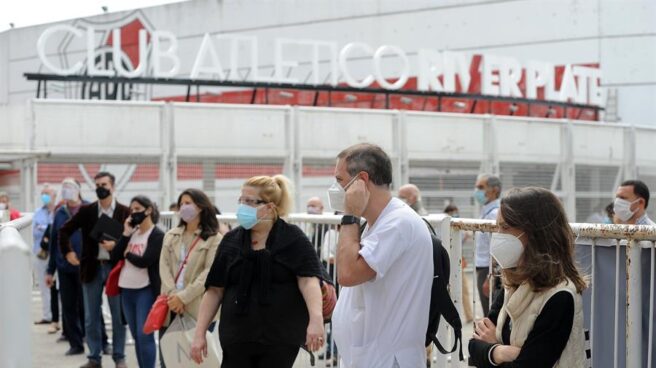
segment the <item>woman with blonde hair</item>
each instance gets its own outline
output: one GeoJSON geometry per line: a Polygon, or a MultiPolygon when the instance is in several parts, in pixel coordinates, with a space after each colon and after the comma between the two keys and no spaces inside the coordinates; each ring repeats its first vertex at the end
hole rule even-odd
{"type": "Polygon", "coordinates": [[[587,284],[577,269],[574,258],[574,234],[568,223],[566,214],[558,198],[547,189],[528,187],[513,189],[501,199],[500,208],[497,219],[498,233],[491,234],[490,253],[502,269],[502,278],[505,292],[498,295],[486,319],[476,322],[474,336],[469,344],[470,364],[479,367],[501,366],[506,367],[584,367],[585,357],[582,300],[581,295],[587,284]]]}
{"type": "Polygon", "coordinates": [[[323,323],[320,281],[323,275],[322,267],[311,243],[300,228],[283,220],[292,206],[288,180],[282,174],[273,177],[259,176],[248,179],[242,187],[237,216],[240,226],[225,235],[206,281],[207,289],[202,301],[192,349],[192,359],[200,364],[208,351],[204,333],[221,304],[221,316],[219,324],[219,333],[223,354],[222,368],[275,367],[292,367],[300,347],[304,345],[310,350],[317,351],[323,344],[323,323]]]}

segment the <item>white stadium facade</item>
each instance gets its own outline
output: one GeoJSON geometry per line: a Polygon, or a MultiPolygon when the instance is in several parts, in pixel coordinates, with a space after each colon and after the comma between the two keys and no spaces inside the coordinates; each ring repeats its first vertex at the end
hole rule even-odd
{"type": "MultiPolygon", "coordinates": [[[[472,193],[475,177],[484,172],[499,174],[504,187],[534,185],[550,188],[561,197],[573,222],[596,221],[621,181],[637,177],[656,190],[656,3],[652,1],[501,0],[383,1],[235,1],[198,0],[8,30],[0,34],[0,190],[8,190],[17,208],[27,211],[35,207],[40,186],[72,176],[86,183],[84,194],[91,199],[93,174],[102,168],[116,173],[122,202],[139,193],[149,194],[165,207],[186,187],[200,187],[209,193],[222,211],[234,211],[240,183],[251,175],[285,173],[296,185],[297,211],[309,196],[325,194],[332,181],[334,158],[342,148],[360,141],[377,142],[394,158],[395,186],[410,182],[419,185],[430,213],[441,212],[448,202],[456,203],[465,217],[476,217],[472,193]]],[[[656,206],[649,207],[652,218],[656,217],[656,206]]]]}

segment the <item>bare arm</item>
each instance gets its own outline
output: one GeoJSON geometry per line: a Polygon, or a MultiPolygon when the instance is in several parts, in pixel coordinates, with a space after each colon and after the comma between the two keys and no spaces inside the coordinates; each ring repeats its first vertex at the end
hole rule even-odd
{"type": "Polygon", "coordinates": [[[376,273],[367,263],[363,257],[359,254],[360,246],[360,231],[358,223],[350,225],[342,225],[341,227],[337,252],[337,262],[338,282],[340,285],[349,287],[361,284],[375,278],[376,273]]]}
{"type": "Polygon", "coordinates": [[[304,298],[309,314],[309,322],[307,330],[306,341],[305,345],[312,351],[318,350],[323,344],[323,336],[324,332],[323,325],[322,302],[322,295],[318,277],[298,277],[298,286],[304,298]]]}
{"type": "Polygon", "coordinates": [[[191,357],[197,364],[201,364],[205,357],[207,357],[207,349],[206,332],[214,316],[215,316],[222,301],[224,293],[224,288],[214,287],[209,287],[205,292],[202,298],[199,310],[198,318],[191,350],[191,357]]]}
{"type": "Polygon", "coordinates": [[[207,329],[218,311],[220,305],[221,305],[224,294],[224,288],[214,287],[209,287],[203,295],[199,309],[197,324],[195,333],[196,337],[200,335],[204,336],[207,329]]]}

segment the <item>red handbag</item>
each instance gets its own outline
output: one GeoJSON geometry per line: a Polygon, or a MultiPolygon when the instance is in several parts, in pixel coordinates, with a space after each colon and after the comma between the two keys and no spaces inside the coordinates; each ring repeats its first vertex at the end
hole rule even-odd
{"type": "Polygon", "coordinates": [[[337,301],[336,291],[335,287],[331,284],[327,282],[322,282],[321,288],[322,296],[322,307],[323,317],[325,321],[330,320],[337,301]]]}
{"type": "Polygon", "coordinates": [[[110,297],[117,296],[120,294],[119,279],[120,273],[125,263],[125,262],[122,258],[111,270],[106,281],[105,287],[105,291],[106,295],[110,297]]]}
{"type": "Polygon", "coordinates": [[[160,329],[163,325],[166,319],[167,315],[169,311],[168,302],[168,296],[163,294],[158,296],[153,304],[142,329],[145,334],[150,334],[160,329]]]}
{"type": "MultiPolygon", "coordinates": [[[[162,328],[169,312],[168,301],[168,295],[162,294],[157,297],[150,310],[143,327],[144,334],[150,334],[162,328]]],[[[174,283],[176,283],[181,274],[181,273],[187,262],[189,256],[200,238],[201,237],[196,237],[182,263],[174,279],[174,283]]]]}

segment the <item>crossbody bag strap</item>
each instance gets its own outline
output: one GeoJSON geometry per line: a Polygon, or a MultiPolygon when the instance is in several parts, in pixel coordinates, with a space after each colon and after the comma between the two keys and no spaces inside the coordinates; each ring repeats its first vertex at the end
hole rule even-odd
{"type": "Polygon", "coordinates": [[[176,275],[175,279],[175,283],[177,283],[179,277],[186,264],[189,257],[195,246],[198,242],[200,239],[200,235],[195,238],[195,239],[192,243],[192,244],[183,261],[176,275]]]}

